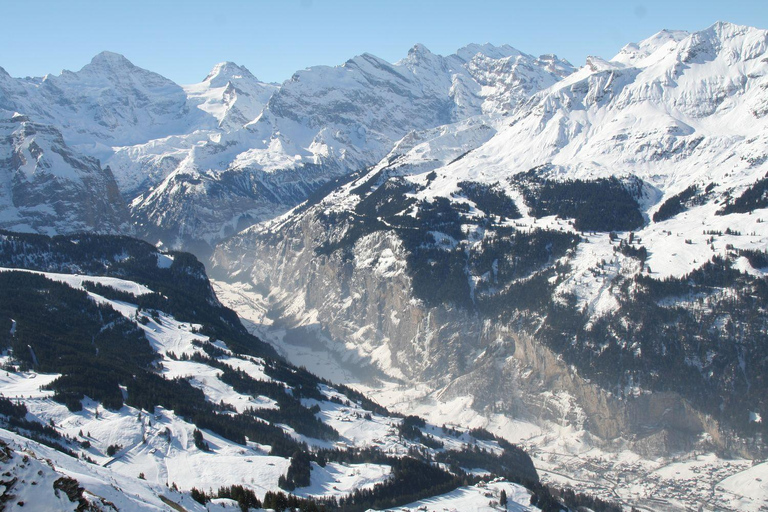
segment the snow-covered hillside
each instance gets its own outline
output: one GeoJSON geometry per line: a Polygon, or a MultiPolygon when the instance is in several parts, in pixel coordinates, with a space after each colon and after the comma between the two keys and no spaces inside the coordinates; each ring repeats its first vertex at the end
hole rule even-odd
{"type": "MultiPolygon", "coordinates": [[[[190,494],[140,479],[122,475],[106,468],[77,460],[46,446],[0,428],[0,465],[7,480],[0,481],[3,502],[30,510],[70,511],[83,509],[98,511],[118,510],[127,512],[148,510],[229,511],[240,509],[236,500],[217,498],[203,505],[194,500],[190,494]]],[[[522,486],[502,481],[460,488],[445,495],[437,496],[408,505],[404,509],[425,510],[497,510],[501,491],[507,496],[506,510],[521,511],[534,511],[539,509],[528,504],[531,494],[522,486]]],[[[361,474],[358,468],[353,474],[361,474]]],[[[346,475],[335,475],[347,479],[346,475]]]]}
{"type": "Polygon", "coordinates": [[[100,466],[83,462],[49,447],[0,428],[0,467],[4,473],[1,483],[3,505],[28,510],[67,511],[83,510],[110,511],[170,510],[177,506],[189,511],[226,510],[224,506],[219,508],[205,507],[195,501],[187,494],[132,477],[127,477],[100,466]]]}

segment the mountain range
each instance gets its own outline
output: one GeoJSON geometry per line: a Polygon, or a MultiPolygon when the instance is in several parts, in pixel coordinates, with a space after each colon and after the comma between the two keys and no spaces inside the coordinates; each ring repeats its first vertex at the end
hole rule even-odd
{"type": "MultiPolygon", "coordinates": [[[[218,64],[201,83],[181,87],[155,73],[136,67],[118,53],[102,52],[80,71],[36,79],[15,79],[0,70],[0,113],[12,120],[15,112],[60,131],[69,151],[98,159],[110,169],[129,211],[134,234],[172,248],[191,248],[202,254],[220,240],[249,225],[289,210],[326,182],[376,163],[406,134],[483,114],[507,113],[523,100],[573,71],[572,65],[553,56],[532,57],[507,46],[471,45],[446,58],[435,54],[417,44],[403,60],[393,65],[367,53],[336,67],[320,66],[300,71],[282,85],[262,83],[244,67],[228,62],[218,64]]],[[[3,227],[17,229],[22,223],[3,222],[3,227]]]]}

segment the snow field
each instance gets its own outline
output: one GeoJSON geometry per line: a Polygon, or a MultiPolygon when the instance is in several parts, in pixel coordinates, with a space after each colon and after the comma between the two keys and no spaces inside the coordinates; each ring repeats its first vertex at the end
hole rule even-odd
{"type": "Polygon", "coordinates": [[[446,494],[422,500],[400,507],[387,510],[396,511],[455,512],[493,512],[504,510],[516,512],[535,511],[540,509],[529,505],[531,496],[529,491],[521,486],[503,481],[495,481],[468,487],[462,487],[446,494]],[[499,501],[502,490],[506,493],[508,501],[506,507],[500,506],[499,501]]]}
{"type": "Polygon", "coordinates": [[[85,489],[84,496],[91,504],[104,506],[108,501],[119,509],[127,512],[152,510],[165,511],[168,507],[163,500],[183,505],[190,512],[201,512],[207,509],[190,498],[168,488],[132,477],[125,476],[109,469],[75,459],[55,450],[8,431],[0,429],[0,439],[16,452],[10,461],[0,462],[3,472],[9,472],[21,484],[13,487],[13,503],[24,502],[24,509],[54,511],[74,511],[77,503],[70,502],[62,492],[57,496],[53,488],[53,482],[64,476],[76,479],[85,489]]]}

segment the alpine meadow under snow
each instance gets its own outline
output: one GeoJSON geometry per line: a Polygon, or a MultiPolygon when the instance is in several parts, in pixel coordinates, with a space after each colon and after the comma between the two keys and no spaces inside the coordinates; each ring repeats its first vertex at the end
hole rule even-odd
{"type": "Polygon", "coordinates": [[[181,86],[114,53],[102,52],[80,71],[21,80],[0,69],[0,230],[0,428],[1,503],[38,509],[213,510],[232,508],[492,510],[631,510],[760,510],[768,506],[768,429],[768,116],[768,30],[719,22],[697,33],[664,30],[605,59],[591,56],[579,69],[553,55],[532,56],[508,46],[469,45],[446,57],[417,44],[396,64],[365,53],[335,67],[318,66],[299,71],[282,84],[265,83],[232,61],[219,64],[199,83],[181,86]]]}

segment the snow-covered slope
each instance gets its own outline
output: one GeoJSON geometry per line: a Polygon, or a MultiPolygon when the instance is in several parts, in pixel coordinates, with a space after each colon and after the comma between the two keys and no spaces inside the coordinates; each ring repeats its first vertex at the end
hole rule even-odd
{"type": "MultiPolygon", "coordinates": [[[[490,512],[502,509],[518,512],[537,510],[537,508],[528,504],[530,498],[527,492],[519,486],[505,482],[494,482],[490,483],[481,483],[476,486],[461,488],[450,493],[419,501],[406,505],[405,510],[450,510],[463,511],[490,512]],[[503,492],[507,499],[503,506],[499,504],[503,492]]],[[[404,510],[401,508],[393,508],[387,510],[404,510]]]]}
{"type": "MultiPolygon", "coordinates": [[[[151,510],[222,511],[239,509],[238,503],[231,499],[216,499],[204,505],[195,501],[189,493],[172,489],[145,480],[123,475],[115,471],[75,459],[46,446],[0,428],[0,467],[4,474],[1,482],[3,503],[32,510],[61,511],[87,510],[98,511],[118,510],[127,512],[151,510]]],[[[463,487],[445,495],[437,496],[408,505],[406,509],[423,510],[498,510],[498,502],[503,490],[508,499],[506,510],[521,511],[535,511],[539,509],[528,504],[531,494],[522,486],[503,481],[495,481],[470,487],[463,487]]],[[[330,474],[334,478],[349,479],[348,474],[330,474]]],[[[351,475],[362,475],[361,468],[353,468],[351,475]]]]}
{"type": "Polygon", "coordinates": [[[61,453],[49,447],[0,428],[0,467],[4,473],[0,484],[4,506],[27,510],[68,511],[82,510],[109,511],[169,510],[175,506],[192,511],[213,510],[194,501],[189,495],[135,478],[121,475],[96,465],[87,463],[61,453]]]}

